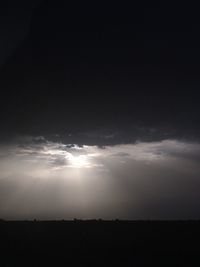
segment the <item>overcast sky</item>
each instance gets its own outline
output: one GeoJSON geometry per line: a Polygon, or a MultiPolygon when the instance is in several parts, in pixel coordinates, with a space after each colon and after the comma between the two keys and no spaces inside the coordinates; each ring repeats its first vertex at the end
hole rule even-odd
{"type": "Polygon", "coordinates": [[[21,0],[16,3],[10,0],[7,4],[1,4],[0,53],[0,86],[1,90],[0,105],[0,217],[16,219],[21,218],[93,218],[100,217],[105,218],[150,219],[199,218],[197,204],[199,200],[200,118],[199,98],[200,74],[200,32],[197,8],[188,5],[176,6],[175,4],[161,2],[149,3],[142,2],[126,6],[122,4],[113,6],[75,4],[64,1],[25,1],[21,0]]]}

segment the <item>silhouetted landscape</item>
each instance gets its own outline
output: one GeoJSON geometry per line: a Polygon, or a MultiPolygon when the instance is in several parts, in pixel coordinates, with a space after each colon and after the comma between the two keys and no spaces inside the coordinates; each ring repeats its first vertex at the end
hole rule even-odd
{"type": "Polygon", "coordinates": [[[192,266],[198,266],[200,249],[199,245],[200,235],[200,221],[123,221],[115,220],[111,221],[95,220],[84,221],[76,219],[73,221],[0,221],[1,253],[1,266],[5,267],[8,266],[192,266]]]}

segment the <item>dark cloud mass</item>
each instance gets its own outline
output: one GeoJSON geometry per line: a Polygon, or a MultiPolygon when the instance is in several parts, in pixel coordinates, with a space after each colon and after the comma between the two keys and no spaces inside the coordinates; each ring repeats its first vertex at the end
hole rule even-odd
{"type": "MultiPolygon", "coordinates": [[[[42,1],[35,10],[24,6],[20,12],[28,14],[27,10],[31,10],[31,23],[24,26],[17,26],[14,16],[10,22],[6,17],[4,23],[16,32],[27,31],[24,42],[8,56],[6,62],[1,69],[0,78],[0,85],[2,89],[0,112],[0,117],[2,125],[2,133],[10,133],[35,135],[91,132],[111,128],[112,132],[107,134],[107,141],[116,129],[125,131],[126,136],[130,132],[129,140],[133,134],[132,127],[138,127],[143,128],[142,136],[149,135],[149,132],[145,133],[145,129],[157,129],[164,128],[167,134],[175,133],[174,137],[189,137],[193,139],[199,137],[199,60],[198,37],[199,23],[195,14],[191,14],[190,8],[183,5],[178,18],[174,7],[158,3],[152,6],[148,4],[135,4],[129,7],[115,5],[115,13],[112,6],[100,7],[83,5],[79,6],[60,1],[42,1]]],[[[9,12],[20,15],[16,8],[11,6],[9,12]]],[[[6,30],[10,35],[12,30],[6,30]]]]}

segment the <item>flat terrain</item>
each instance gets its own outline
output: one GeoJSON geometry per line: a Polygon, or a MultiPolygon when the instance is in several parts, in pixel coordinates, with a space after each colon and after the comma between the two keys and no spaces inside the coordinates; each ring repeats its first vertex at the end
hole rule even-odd
{"type": "Polygon", "coordinates": [[[14,222],[0,221],[0,266],[4,267],[27,266],[200,266],[200,222],[194,221],[175,221],[177,222],[157,221],[83,221],[76,220],[74,221],[25,221],[14,222]]]}

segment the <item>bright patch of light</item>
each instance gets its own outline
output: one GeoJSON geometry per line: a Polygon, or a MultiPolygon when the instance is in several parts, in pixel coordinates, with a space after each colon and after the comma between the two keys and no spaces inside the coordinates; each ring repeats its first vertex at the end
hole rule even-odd
{"type": "Polygon", "coordinates": [[[69,153],[68,157],[67,158],[69,162],[69,167],[76,168],[81,168],[90,167],[90,165],[87,155],[73,155],[69,153]]]}

